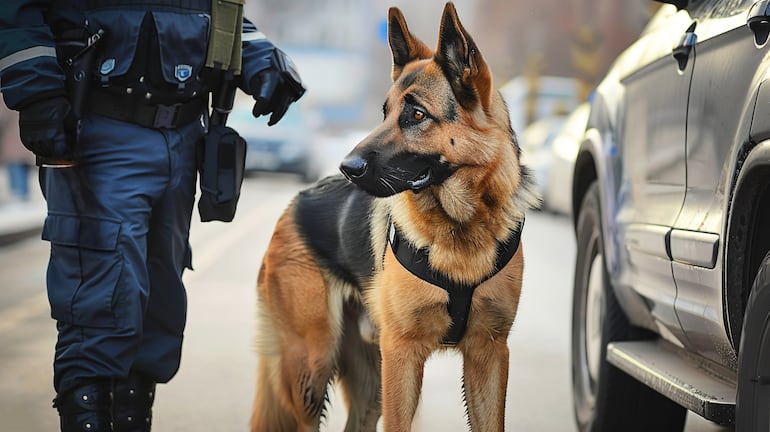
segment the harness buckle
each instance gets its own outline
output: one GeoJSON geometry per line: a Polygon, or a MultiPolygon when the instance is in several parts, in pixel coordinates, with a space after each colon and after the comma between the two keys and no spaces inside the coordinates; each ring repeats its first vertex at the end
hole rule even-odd
{"type": "Polygon", "coordinates": [[[157,105],[156,111],[153,123],[153,128],[163,128],[170,129],[176,126],[175,122],[177,115],[178,111],[182,104],[166,105],[157,105]]]}

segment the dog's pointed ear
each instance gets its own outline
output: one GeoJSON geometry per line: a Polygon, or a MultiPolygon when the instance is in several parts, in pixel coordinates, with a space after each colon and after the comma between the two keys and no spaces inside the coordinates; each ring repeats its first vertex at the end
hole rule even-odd
{"type": "Polygon", "coordinates": [[[393,82],[397,80],[406,64],[414,60],[431,58],[433,54],[429,47],[410,33],[403,15],[399,9],[395,7],[389,8],[388,27],[388,36],[392,54],[393,61],[392,78],[393,82]]]}
{"type": "Polygon", "coordinates": [[[475,43],[459,21],[454,5],[450,2],[445,6],[440,27],[438,47],[435,56],[435,61],[439,64],[450,83],[459,103],[467,109],[473,109],[478,102],[487,111],[491,105],[493,84],[491,72],[475,43]]]}

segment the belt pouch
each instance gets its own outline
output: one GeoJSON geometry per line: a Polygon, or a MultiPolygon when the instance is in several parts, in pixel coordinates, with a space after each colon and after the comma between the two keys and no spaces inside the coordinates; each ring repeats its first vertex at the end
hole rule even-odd
{"type": "Polygon", "coordinates": [[[234,217],[244,176],[246,149],[246,141],[234,130],[228,126],[219,125],[210,127],[203,145],[202,161],[199,168],[201,196],[198,203],[199,214],[202,222],[206,222],[216,220],[230,223],[234,217]]]}
{"type": "Polygon", "coordinates": [[[222,70],[228,70],[240,76],[242,63],[241,53],[243,12],[245,0],[212,0],[211,6],[212,20],[212,25],[206,62],[206,67],[222,70]]]}

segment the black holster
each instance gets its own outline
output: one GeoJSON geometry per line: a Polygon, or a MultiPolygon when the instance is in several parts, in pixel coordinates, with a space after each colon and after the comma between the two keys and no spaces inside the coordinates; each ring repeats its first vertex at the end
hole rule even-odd
{"type": "Polygon", "coordinates": [[[209,129],[204,141],[199,158],[199,164],[201,196],[198,203],[199,214],[202,222],[206,222],[216,220],[226,222],[232,221],[234,217],[244,176],[246,151],[246,141],[234,130],[225,125],[228,116],[233,106],[236,88],[232,73],[224,72],[221,77],[220,87],[213,93],[212,102],[212,110],[209,129]]]}
{"type": "Polygon", "coordinates": [[[201,196],[198,203],[199,214],[202,222],[216,220],[226,222],[232,221],[234,217],[244,176],[246,149],[246,141],[234,130],[224,125],[210,126],[203,145],[202,152],[202,160],[199,167],[201,196]]]}

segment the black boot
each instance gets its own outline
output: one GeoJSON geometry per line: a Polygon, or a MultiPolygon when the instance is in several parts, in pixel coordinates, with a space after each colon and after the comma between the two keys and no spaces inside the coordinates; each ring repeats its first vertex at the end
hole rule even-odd
{"type": "Polygon", "coordinates": [[[85,381],[79,385],[62,393],[54,399],[54,406],[59,411],[61,432],[112,432],[110,409],[111,403],[111,386],[109,380],[94,380],[92,381],[85,381]]]}
{"type": "Polygon", "coordinates": [[[155,382],[140,373],[131,372],[127,378],[115,380],[113,390],[113,408],[112,412],[114,432],[147,432],[151,431],[152,409],[155,392],[155,382]]]}

